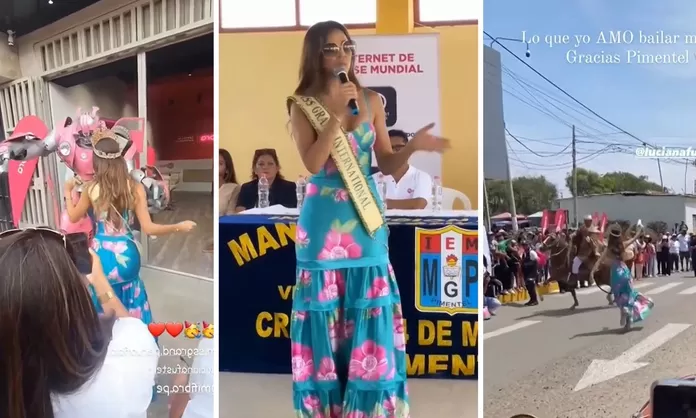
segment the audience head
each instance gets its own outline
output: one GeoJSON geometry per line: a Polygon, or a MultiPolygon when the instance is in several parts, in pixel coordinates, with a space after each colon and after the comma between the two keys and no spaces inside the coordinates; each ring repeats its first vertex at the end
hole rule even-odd
{"type": "Polygon", "coordinates": [[[72,393],[84,385],[102,366],[107,352],[113,319],[99,319],[88,290],[86,278],[79,273],[74,264],[74,252],[61,233],[44,228],[19,231],[8,231],[0,235],[0,304],[0,379],[5,380],[0,393],[0,417],[53,418],[51,395],[72,393]]]}
{"type": "Polygon", "coordinates": [[[295,94],[306,94],[310,89],[315,94],[324,90],[328,81],[335,76],[336,71],[343,69],[347,72],[349,80],[360,87],[354,72],[354,58],[356,46],[346,28],[340,23],[333,21],[318,22],[309,28],[304,37],[299,75],[299,83],[295,94]]]}
{"type": "Polygon", "coordinates": [[[284,179],[280,172],[280,168],[281,168],[277,154],[275,149],[265,148],[267,149],[259,149],[255,151],[252,163],[252,178],[255,180],[264,174],[268,180],[272,181],[276,178],[284,179]]]}
{"type": "Polygon", "coordinates": [[[219,171],[220,179],[222,184],[229,183],[237,183],[236,174],[234,167],[233,161],[230,153],[226,149],[220,148],[219,151],[219,171]]]}
{"type": "Polygon", "coordinates": [[[392,149],[393,152],[397,152],[404,148],[408,142],[408,137],[407,133],[401,130],[393,129],[388,132],[390,140],[392,149]]]}

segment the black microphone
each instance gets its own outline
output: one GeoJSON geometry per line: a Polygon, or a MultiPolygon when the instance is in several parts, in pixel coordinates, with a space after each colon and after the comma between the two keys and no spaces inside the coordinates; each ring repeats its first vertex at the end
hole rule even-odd
{"type": "MultiPolygon", "coordinates": [[[[354,116],[359,114],[359,108],[356,99],[350,99],[348,103],[348,107],[350,108],[351,112],[354,116]]],[[[339,69],[336,73],[340,81],[344,84],[349,82],[348,74],[347,73],[344,69],[339,69]]]]}

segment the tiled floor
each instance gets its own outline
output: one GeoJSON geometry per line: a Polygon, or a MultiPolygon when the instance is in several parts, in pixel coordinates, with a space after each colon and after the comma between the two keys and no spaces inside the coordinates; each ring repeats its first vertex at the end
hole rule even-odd
{"type": "Polygon", "coordinates": [[[213,195],[209,193],[201,193],[179,192],[172,192],[173,210],[165,210],[152,216],[154,222],[166,224],[175,223],[187,220],[191,220],[197,223],[197,227],[189,234],[174,234],[158,237],[150,237],[148,242],[149,260],[147,264],[172,270],[179,271],[209,278],[213,278],[213,253],[204,251],[212,241],[213,231],[213,204],[213,195]]]}
{"type": "MultiPolygon", "coordinates": [[[[272,375],[220,373],[220,418],[293,418],[291,401],[292,397],[290,375],[272,375]]],[[[409,391],[411,398],[411,418],[477,418],[477,381],[464,381],[421,379],[412,379],[409,383],[409,391]]]]}

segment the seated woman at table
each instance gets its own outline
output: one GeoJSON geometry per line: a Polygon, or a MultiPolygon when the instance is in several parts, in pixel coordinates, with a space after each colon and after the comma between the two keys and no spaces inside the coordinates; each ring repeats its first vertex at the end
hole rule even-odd
{"type": "Polygon", "coordinates": [[[230,154],[227,150],[220,148],[219,153],[219,216],[231,215],[235,213],[238,198],[240,191],[240,186],[237,182],[236,174],[232,158],[230,154]]]}
{"type": "Polygon", "coordinates": [[[302,54],[299,85],[287,103],[293,138],[305,167],[312,174],[296,228],[297,275],[290,333],[295,417],[309,418],[322,414],[332,417],[373,416],[375,410],[386,411],[390,418],[405,418],[409,416],[404,326],[398,286],[389,259],[388,234],[374,180],[369,176],[373,148],[380,170],[387,175],[396,173],[415,151],[443,151],[448,142],[429,134],[432,124],[420,129],[406,146],[398,152],[393,152],[386,126],[385,112],[378,94],[360,86],[353,70],[353,62],[356,46],[345,27],[334,21],[316,23],[306,32],[302,54]],[[345,68],[350,82],[343,83],[333,74],[345,68]],[[351,112],[347,104],[352,100],[356,100],[360,112],[351,112]],[[330,154],[336,140],[338,158],[334,159],[330,154]],[[313,127],[313,123],[325,123],[319,134],[313,127]],[[318,115],[329,115],[329,120],[320,120],[318,115]],[[343,175],[352,179],[344,183],[343,175]]]}
{"type": "Polygon", "coordinates": [[[277,205],[281,205],[287,208],[297,208],[297,200],[296,187],[295,183],[285,180],[280,171],[280,164],[275,149],[259,149],[255,151],[252,163],[252,181],[245,183],[241,186],[237,202],[236,213],[241,212],[258,206],[258,186],[259,178],[265,176],[269,184],[269,206],[277,205]]]}
{"type": "MultiPolygon", "coordinates": [[[[400,209],[404,210],[423,209],[429,207],[431,201],[433,181],[429,174],[405,162],[397,171],[390,175],[385,175],[381,172],[374,175],[376,183],[383,179],[386,185],[386,205],[388,209],[400,209]]],[[[408,135],[403,131],[394,129],[388,132],[392,151],[396,153],[403,149],[408,142],[408,135]]],[[[383,190],[379,190],[380,194],[383,190]]]]}
{"type": "MultiPolygon", "coordinates": [[[[236,174],[231,154],[225,149],[220,148],[219,153],[219,208],[218,217],[231,215],[236,213],[237,202],[241,187],[237,182],[236,174]]],[[[211,240],[204,251],[209,253],[214,251],[214,241],[211,240]]]]}

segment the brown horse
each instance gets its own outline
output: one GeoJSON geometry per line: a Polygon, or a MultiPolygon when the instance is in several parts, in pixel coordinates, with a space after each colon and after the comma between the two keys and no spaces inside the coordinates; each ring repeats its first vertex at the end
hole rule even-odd
{"type": "MultiPolygon", "coordinates": [[[[550,276],[550,280],[557,281],[561,289],[571,293],[574,303],[571,309],[578,307],[579,303],[576,292],[578,280],[590,282],[590,274],[595,264],[598,260],[594,256],[581,266],[579,273],[576,278],[571,278],[571,269],[572,261],[569,256],[570,246],[565,237],[561,236],[556,233],[552,233],[543,241],[541,251],[549,251],[550,276]]],[[[610,279],[611,271],[609,265],[602,265],[594,275],[594,280],[596,285],[607,294],[607,301],[612,305],[613,301],[611,293],[603,289],[601,286],[610,286],[610,279]]]]}

